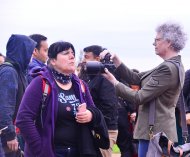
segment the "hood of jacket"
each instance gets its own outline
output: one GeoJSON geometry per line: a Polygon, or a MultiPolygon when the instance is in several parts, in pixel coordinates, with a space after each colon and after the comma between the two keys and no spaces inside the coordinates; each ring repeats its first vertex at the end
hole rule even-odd
{"type": "Polygon", "coordinates": [[[34,49],[36,45],[36,42],[31,39],[30,37],[23,35],[19,35],[13,34],[9,39],[7,44],[6,51],[6,55],[7,61],[11,62],[14,65],[19,68],[20,71],[24,72],[26,70],[29,63],[34,49]]]}

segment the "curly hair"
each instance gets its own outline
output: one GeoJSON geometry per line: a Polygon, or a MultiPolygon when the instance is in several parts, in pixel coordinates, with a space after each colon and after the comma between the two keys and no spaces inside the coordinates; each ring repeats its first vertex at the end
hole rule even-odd
{"type": "Polygon", "coordinates": [[[187,40],[187,36],[183,31],[182,27],[178,24],[177,23],[173,23],[167,22],[169,23],[165,23],[157,27],[156,30],[157,33],[161,33],[163,39],[171,42],[171,47],[172,47],[174,51],[178,52],[184,48],[185,46],[185,44],[187,40]]]}

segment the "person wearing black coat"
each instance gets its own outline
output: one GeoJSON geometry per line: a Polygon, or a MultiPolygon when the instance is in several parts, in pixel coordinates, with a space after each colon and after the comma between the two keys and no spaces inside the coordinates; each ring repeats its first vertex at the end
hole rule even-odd
{"type": "MultiPolygon", "coordinates": [[[[186,104],[186,118],[188,126],[188,130],[189,134],[190,137],[190,69],[186,71],[185,75],[185,79],[184,83],[183,92],[186,104]]],[[[190,138],[189,136],[188,138],[188,142],[190,142],[190,138]]]]}
{"type": "MultiPolygon", "coordinates": [[[[114,87],[110,82],[101,75],[101,73],[94,75],[89,74],[88,72],[86,75],[84,71],[83,76],[84,74],[85,78],[81,76],[88,84],[89,89],[93,100],[97,108],[102,112],[107,125],[110,142],[110,148],[106,150],[105,149],[101,149],[101,154],[102,152],[103,157],[111,157],[112,155],[112,148],[114,144],[116,144],[117,137],[118,135],[118,112],[117,108],[118,102],[114,87]]],[[[92,45],[87,47],[83,48],[84,52],[84,57],[83,64],[87,63],[90,61],[99,61],[100,63],[100,59],[99,54],[105,49],[98,45],[92,45]]]]}

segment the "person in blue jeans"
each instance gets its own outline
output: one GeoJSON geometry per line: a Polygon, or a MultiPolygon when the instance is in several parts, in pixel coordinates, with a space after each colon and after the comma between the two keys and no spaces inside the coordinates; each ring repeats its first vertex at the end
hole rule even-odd
{"type": "Polygon", "coordinates": [[[139,142],[138,151],[139,157],[146,157],[146,152],[147,154],[149,144],[149,140],[144,140],[140,139],[139,142]]]}
{"type": "MultiPolygon", "coordinates": [[[[152,101],[156,102],[155,103],[155,108],[153,134],[156,134],[163,131],[172,142],[177,142],[178,140],[177,132],[176,127],[176,123],[175,110],[179,96],[183,87],[183,81],[181,85],[178,77],[185,78],[185,71],[183,65],[181,61],[180,51],[185,47],[186,39],[186,35],[183,30],[181,26],[177,23],[166,22],[158,26],[156,30],[156,34],[153,45],[155,46],[155,53],[164,60],[163,62],[156,67],[151,70],[145,72],[135,73],[129,68],[118,58],[116,54],[112,54],[111,58],[116,66],[115,74],[125,80],[128,84],[139,85],[140,89],[137,91],[133,90],[117,80],[113,74],[108,71],[108,69],[105,69],[105,74],[103,74],[114,86],[116,90],[117,95],[121,96],[133,104],[138,105],[138,116],[134,132],[134,139],[139,139],[139,150],[138,157],[145,157],[148,149],[151,131],[151,127],[149,125],[149,117],[151,110],[152,101]],[[180,70],[182,76],[179,76],[179,70],[180,70]],[[175,64],[179,64],[179,68],[175,64]]],[[[108,52],[104,51],[101,56],[103,59],[106,53],[108,52]]]]}

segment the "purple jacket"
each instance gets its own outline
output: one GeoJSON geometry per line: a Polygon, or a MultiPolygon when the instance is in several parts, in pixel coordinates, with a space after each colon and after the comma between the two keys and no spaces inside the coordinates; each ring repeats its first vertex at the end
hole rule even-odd
{"type": "MultiPolygon", "coordinates": [[[[27,88],[24,95],[17,115],[16,124],[20,129],[21,133],[24,138],[26,143],[25,146],[25,157],[53,157],[55,156],[53,148],[54,131],[57,114],[58,106],[58,96],[56,86],[56,82],[55,82],[50,69],[45,67],[38,72],[36,77],[35,77],[27,88]],[[42,77],[46,79],[49,82],[51,90],[50,94],[47,100],[47,106],[43,113],[43,128],[41,127],[40,122],[40,118],[39,114],[41,106],[42,94],[42,77]]],[[[89,91],[85,83],[85,100],[84,100],[79,79],[76,75],[73,74],[72,81],[74,90],[76,95],[79,99],[81,103],[86,102],[88,108],[94,106],[94,105],[89,91]]]]}

